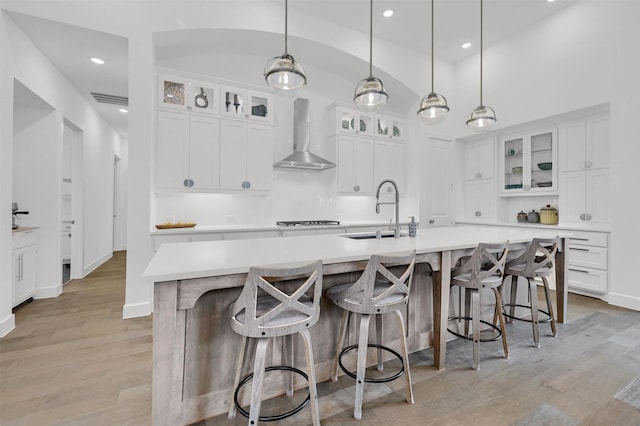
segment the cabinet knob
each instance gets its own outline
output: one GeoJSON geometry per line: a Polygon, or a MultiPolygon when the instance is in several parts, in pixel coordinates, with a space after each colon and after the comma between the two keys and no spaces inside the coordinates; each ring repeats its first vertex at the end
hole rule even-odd
{"type": "Polygon", "coordinates": [[[590,161],[585,161],[584,164],[584,168],[586,168],[587,169],[592,167],[592,162],[590,161]]]}
{"type": "Polygon", "coordinates": [[[435,220],[433,219],[431,219],[427,222],[430,224],[436,223],[435,222],[435,220]]]}
{"type": "Polygon", "coordinates": [[[244,181],[241,183],[241,187],[244,189],[248,189],[252,186],[251,185],[249,181],[244,181]]]}
{"type": "Polygon", "coordinates": [[[590,221],[592,219],[592,215],[587,213],[585,215],[586,221],[590,221]]]}
{"type": "Polygon", "coordinates": [[[359,192],[360,190],[360,186],[356,185],[353,187],[353,189],[355,192],[359,192]]]}
{"type": "Polygon", "coordinates": [[[475,215],[476,217],[480,217],[482,215],[481,211],[475,211],[475,215]]]}
{"type": "Polygon", "coordinates": [[[586,221],[586,214],[584,213],[582,214],[580,214],[579,218],[584,221],[585,219],[586,221]]]}
{"type": "Polygon", "coordinates": [[[478,179],[482,178],[482,173],[478,172],[475,174],[476,179],[477,178],[478,179]]]}
{"type": "Polygon", "coordinates": [[[183,181],[183,185],[188,188],[190,188],[194,186],[194,182],[193,179],[188,178],[183,181]]]}

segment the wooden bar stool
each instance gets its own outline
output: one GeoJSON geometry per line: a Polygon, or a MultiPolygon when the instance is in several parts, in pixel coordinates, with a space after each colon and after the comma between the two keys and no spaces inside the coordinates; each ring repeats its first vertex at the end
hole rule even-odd
{"type": "Polygon", "coordinates": [[[502,305],[510,311],[503,313],[510,323],[513,319],[531,322],[533,331],[534,345],[540,348],[539,337],[539,322],[550,322],[553,337],[556,337],[556,326],[547,278],[553,273],[554,262],[559,243],[559,237],[551,239],[534,238],[523,254],[507,263],[505,270],[505,281],[508,275],[512,277],[510,303],[502,305]],[[517,297],[518,277],[527,278],[530,305],[517,304],[517,297]],[[537,292],[537,279],[541,280],[543,284],[548,312],[539,308],[537,292]],[[522,318],[515,315],[515,307],[530,309],[532,319],[522,318]],[[547,317],[540,321],[538,313],[544,313],[547,317]]]}
{"type": "Polygon", "coordinates": [[[490,244],[480,243],[474,251],[469,259],[463,261],[462,265],[456,268],[452,272],[451,286],[459,286],[461,292],[464,288],[465,300],[465,316],[450,317],[449,320],[465,320],[464,334],[457,333],[450,329],[448,331],[458,337],[473,341],[473,369],[479,369],[479,342],[493,341],[502,338],[503,347],[505,358],[508,358],[508,348],[504,320],[501,307],[501,296],[498,290],[502,283],[508,249],[508,243],[490,244]],[[493,324],[481,319],[480,296],[479,289],[491,289],[494,293],[496,304],[493,324]],[[481,323],[490,327],[496,331],[497,335],[491,338],[480,338],[481,323]],[[472,336],[469,338],[469,320],[472,324],[472,336]],[[496,316],[499,321],[500,327],[496,327],[496,316]]]}
{"type": "Polygon", "coordinates": [[[260,421],[280,420],[298,412],[310,402],[313,424],[320,425],[312,344],[308,328],[317,322],[319,318],[322,289],[322,262],[319,260],[308,265],[291,268],[250,268],[242,293],[231,308],[231,326],[234,331],[243,336],[236,371],[233,389],[233,401],[230,405],[228,417],[234,419],[237,410],[249,419],[249,425],[255,425],[260,421]],[[293,395],[293,373],[299,374],[308,380],[309,395],[303,403],[288,412],[274,416],[260,417],[264,372],[273,370],[281,370],[290,372],[287,381],[287,395],[293,395]],[[289,351],[293,352],[290,336],[297,332],[303,339],[305,347],[307,373],[291,366],[264,367],[269,338],[285,336],[285,342],[290,345],[289,351]],[[257,342],[253,373],[240,380],[241,373],[247,338],[255,338],[257,342]],[[239,405],[238,396],[240,388],[252,379],[250,410],[248,413],[239,405]]]}
{"type": "Polygon", "coordinates": [[[414,403],[405,333],[404,320],[400,309],[407,305],[415,262],[415,250],[409,254],[398,256],[372,255],[363,273],[356,282],[333,287],[327,290],[326,295],[335,304],[344,309],[344,313],[331,375],[332,381],[337,381],[338,366],[348,375],[356,380],[356,388],[354,418],[359,421],[362,416],[362,407],[364,382],[386,382],[397,378],[404,374],[406,382],[406,399],[409,404],[414,403]],[[373,379],[365,377],[367,347],[377,347],[377,371],[383,371],[383,351],[390,352],[402,361],[402,369],[391,377],[373,379]],[[382,344],[382,318],[385,313],[393,313],[397,320],[401,343],[401,355],[382,344]],[[349,318],[352,313],[361,314],[358,338],[358,344],[349,346],[343,349],[349,318]],[[345,353],[357,348],[357,370],[355,374],[345,368],[341,360],[345,353]],[[369,323],[371,315],[376,317],[377,344],[368,344],[369,323]],[[393,266],[406,266],[398,274],[389,269],[393,266]]]}

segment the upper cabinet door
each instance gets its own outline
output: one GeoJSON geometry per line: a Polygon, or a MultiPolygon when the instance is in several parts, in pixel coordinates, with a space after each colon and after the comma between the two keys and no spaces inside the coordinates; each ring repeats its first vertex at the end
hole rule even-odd
{"type": "Polygon", "coordinates": [[[198,113],[215,114],[219,114],[219,86],[212,83],[182,77],[167,75],[160,75],[158,81],[158,105],[163,108],[183,110],[198,113]]]}
{"type": "Polygon", "coordinates": [[[465,165],[465,180],[484,179],[489,179],[494,177],[494,166],[495,162],[494,139],[484,140],[485,141],[469,142],[464,145],[465,165]]]}
{"type": "Polygon", "coordinates": [[[158,111],[158,122],[156,138],[156,187],[159,189],[183,189],[188,186],[189,172],[189,114],[166,111],[158,111]]]}
{"type": "Polygon", "coordinates": [[[560,128],[560,162],[562,171],[573,171],[608,168],[610,164],[610,140],[609,117],[595,117],[593,118],[579,120],[563,124],[560,128]]]}
{"type": "Polygon", "coordinates": [[[273,98],[271,94],[236,88],[223,86],[221,90],[222,93],[220,114],[227,117],[270,123],[273,123],[273,98]]]}
{"type": "Polygon", "coordinates": [[[365,136],[372,136],[374,133],[374,119],[373,114],[365,113],[352,109],[340,107],[336,107],[337,121],[336,131],[339,133],[354,134],[365,136]]]}
{"type": "Polygon", "coordinates": [[[194,116],[190,118],[189,153],[189,175],[193,182],[193,189],[219,189],[220,159],[220,119],[212,117],[194,116]]]}

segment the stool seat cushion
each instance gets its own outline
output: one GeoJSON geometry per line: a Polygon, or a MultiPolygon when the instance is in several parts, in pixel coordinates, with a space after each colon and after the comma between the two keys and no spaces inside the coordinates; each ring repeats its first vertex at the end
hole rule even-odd
{"type": "MultiPolygon", "coordinates": [[[[376,305],[387,305],[403,301],[406,297],[405,293],[399,291],[392,291],[381,300],[377,301],[376,305]]],[[[373,292],[373,297],[377,297],[390,288],[392,284],[386,281],[376,280],[373,292]]],[[[327,290],[327,296],[335,303],[336,301],[334,296],[353,285],[353,283],[346,284],[335,286],[327,290]]],[[[364,290],[351,295],[345,299],[346,302],[359,305],[363,303],[364,297],[364,290]]],[[[339,302],[343,302],[338,299],[338,305],[342,306],[339,302]]]]}
{"type": "MultiPolygon", "coordinates": [[[[297,310],[291,309],[287,309],[272,319],[264,323],[262,327],[280,327],[301,322],[312,317],[297,310]]],[[[259,317],[280,304],[280,302],[270,297],[258,297],[256,305],[256,316],[259,317]]],[[[239,323],[244,324],[246,315],[244,310],[236,314],[235,318],[239,323]]],[[[313,301],[309,298],[303,297],[298,300],[309,308],[313,308],[313,301]]]]}
{"type": "Polygon", "coordinates": [[[484,287],[488,288],[500,286],[502,282],[502,276],[497,274],[492,274],[484,278],[479,283],[474,283],[471,278],[471,273],[469,272],[454,276],[452,280],[452,285],[457,285],[465,287],[474,288],[480,288],[484,287]]]}

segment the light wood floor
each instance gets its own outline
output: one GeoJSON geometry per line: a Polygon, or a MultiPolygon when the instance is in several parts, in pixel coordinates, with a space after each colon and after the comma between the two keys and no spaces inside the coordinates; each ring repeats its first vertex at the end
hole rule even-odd
{"type": "MultiPolygon", "coordinates": [[[[366,384],[362,422],[352,421],[353,381],[342,375],[338,382],[318,384],[323,425],[365,424],[369,425],[408,424],[433,425],[640,425],[640,410],[612,397],[640,375],[640,313],[610,306],[598,300],[569,295],[569,323],[559,326],[557,339],[550,337],[548,325],[541,325],[541,349],[533,348],[529,324],[518,322],[508,325],[510,360],[502,359],[501,342],[482,343],[481,370],[471,371],[471,344],[461,339],[447,343],[447,370],[434,370],[431,350],[414,353],[411,358],[415,405],[404,403],[403,380],[382,384],[366,384]]],[[[117,252],[113,258],[85,279],[68,284],[59,298],[34,301],[15,312],[17,328],[0,341],[0,425],[149,425],[151,420],[152,317],[123,320],[125,252],[117,252]]],[[[247,424],[241,416],[233,421],[222,416],[199,423],[203,425],[226,425],[247,424]]],[[[309,409],[279,424],[309,424],[309,409]]]]}

